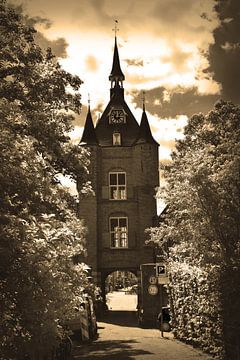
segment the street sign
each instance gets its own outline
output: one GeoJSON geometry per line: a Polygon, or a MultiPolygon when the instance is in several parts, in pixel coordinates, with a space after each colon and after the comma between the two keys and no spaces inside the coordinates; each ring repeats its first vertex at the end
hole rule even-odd
{"type": "Polygon", "coordinates": [[[166,265],[162,263],[156,263],[156,276],[159,277],[164,276],[162,277],[166,276],[166,265]]]}
{"type": "Polygon", "coordinates": [[[149,277],[149,283],[152,284],[156,284],[157,282],[157,277],[152,275],[152,276],[149,277]]]}
{"type": "Polygon", "coordinates": [[[150,285],[148,288],[148,293],[151,295],[156,295],[158,292],[158,287],[155,285],[150,285]]]}
{"type": "Polygon", "coordinates": [[[158,284],[163,285],[169,284],[169,277],[167,276],[159,276],[158,279],[158,284]]]}

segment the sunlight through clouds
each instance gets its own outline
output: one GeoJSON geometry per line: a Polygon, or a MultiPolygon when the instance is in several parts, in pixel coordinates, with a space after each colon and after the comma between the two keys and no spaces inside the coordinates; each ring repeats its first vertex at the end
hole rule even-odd
{"type": "MultiPolygon", "coordinates": [[[[179,138],[182,128],[188,119],[182,116],[185,110],[177,100],[182,98],[186,93],[186,99],[192,96],[191,109],[208,94],[214,95],[219,93],[220,89],[219,85],[203,72],[209,64],[205,54],[208,47],[213,41],[213,31],[218,23],[214,10],[214,0],[183,0],[179,3],[174,0],[165,1],[153,0],[147,3],[143,0],[124,0],[120,2],[116,0],[103,0],[94,2],[86,0],[79,1],[69,0],[66,7],[66,1],[59,0],[57,4],[53,1],[41,0],[24,0],[24,8],[33,16],[38,16],[50,20],[50,26],[38,25],[41,34],[51,41],[61,38],[65,39],[67,45],[65,50],[67,56],[59,60],[64,69],[70,73],[78,75],[83,81],[80,92],[83,105],[87,106],[88,94],[90,94],[92,114],[101,112],[107,104],[110,96],[109,92],[110,84],[108,78],[111,70],[114,41],[114,20],[118,18],[118,25],[117,38],[121,67],[126,79],[124,83],[126,100],[138,122],[141,118],[141,109],[137,108],[135,98],[129,95],[134,91],[141,92],[143,89],[153,96],[149,99],[148,114],[154,137],[161,145],[160,158],[169,158],[175,138],[179,138]],[[170,113],[169,118],[161,111],[168,104],[167,112],[170,113]],[[174,101],[173,112],[171,117],[172,101],[174,101]],[[156,93],[160,88],[160,98],[156,93]]],[[[83,125],[85,121],[85,111],[76,123],[76,128],[72,131],[71,136],[74,142],[80,140],[82,129],[79,123],[83,125]]],[[[12,0],[17,4],[21,0],[12,0]]]]}

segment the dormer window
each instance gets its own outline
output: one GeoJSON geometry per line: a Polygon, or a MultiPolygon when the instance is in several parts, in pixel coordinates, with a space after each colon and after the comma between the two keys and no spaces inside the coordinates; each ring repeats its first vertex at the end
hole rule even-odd
{"type": "Polygon", "coordinates": [[[114,132],[113,135],[113,145],[116,146],[120,146],[121,144],[121,134],[118,132],[114,132]]]}

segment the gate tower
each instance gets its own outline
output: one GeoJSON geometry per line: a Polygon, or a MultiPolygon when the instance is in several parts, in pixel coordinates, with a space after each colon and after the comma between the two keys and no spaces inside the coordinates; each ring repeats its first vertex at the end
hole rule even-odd
{"type": "Polygon", "coordinates": [[[154,261],[153,248],[145,244],[146,238],[145,229],[152,226],[157,214],[155,194],[156,189],[159,185],[159,173],[158,144],[153,138],[145,110],[145,103],[143,108],[140,126],[125,101],[123,83],[125,77],[121,69],[116,36],[115,40],[112,69],[109,78],[111,83],[110,94],[110,100],[94,128],[89,104],[89,106],[84,129],[80,145],[88,148],[91,154],[90,169],[90,178],[94,192],[90,195],[81,195],[79,215],[83,218],[88,229],[87,240],[87,263],[92,267],[92,275],[96,282],[101,288],[105,297],[105,281],[107,276],[114,271],[119,270],[132,272],[139,277],[140,264],[154,261]]]}

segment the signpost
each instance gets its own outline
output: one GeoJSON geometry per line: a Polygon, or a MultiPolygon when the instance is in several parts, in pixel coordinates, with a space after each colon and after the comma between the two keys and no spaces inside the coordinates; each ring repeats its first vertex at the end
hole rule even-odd
{"type": "Polygon", "coordinates": [[[162,325],[160,331],[164,326],[164,320],[157,317],[160,314],[162,314],[162,308],[164,305],[164,300],[163,285],[168,283],[167,268],[166,263],[159,261],[154,263],[141,264],[140,268],[141,274],[141,284],[139,296],[138,301],[138,314],[139,324],[142,325],[145,323],[152,323],[156,324],[158,318],[162,325]]]}
{"type": "Polygon", "coordinates": [[[156,263],[156,275],[157,277],[166,276],[166,265],[162,263],[156,263]]]}
{"type": "Polygon", "coordinates": [[[158,281],[159,286],[160,304],[160,312],[161,310],[160,317],[160,326],[161,336],[164,337],[163,332],[163,310],[162,312],[163,306],[163,285],[168,284],[169,282],[169,278],[167,274],[167,271],[166,264],[162,263],[156,263],[156,274],[158,281]]]}

